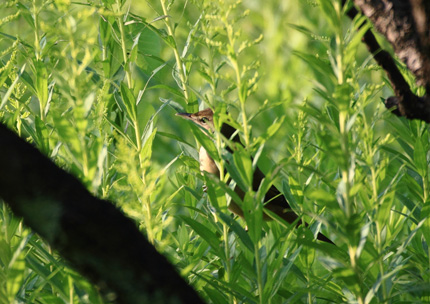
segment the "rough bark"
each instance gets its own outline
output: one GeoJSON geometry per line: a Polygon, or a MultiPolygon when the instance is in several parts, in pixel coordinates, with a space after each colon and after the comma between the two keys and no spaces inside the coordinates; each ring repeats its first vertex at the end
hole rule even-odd
{"type": "Polygon", "coordinates": [[[98,285],[104,293],[109,293],[110,299],[113,293],[116,303],[203,303],[194,290],[178,275],[173,267],[143,236],[132,221],[126,217],[111,203],[92,196],[76,178],[60,169],[36,149],[9,130],[0,123],[0,196],[11,208],[15,214],[23,217],[25,223],[46,240],[79,271],[98,285]]]}
{"type": "MultiPolygon", "coordinates": [[[[416,78],[417,85],[422,86],[426,89],[427,95],[430,90],[430,43],[429,30],[430,2],[421,0],[354,0],[354,2],[367,17],[371,20],[375,27],[392,45],[395,53],[406,65],[416,78]]],[[[430,123],[430,95],[420,97],[412,93],[411,89],[395,64],[395,61],[388,52],[382,50],[370,29],[364,35],[363,40],[379,65],[385,70],[392,84],[393,89],[396,95],[388,98],[385,103],[387,108],[397,107],[392,113],[400,116],[404,116],[410,119],[419,119],[430,123]]],[[[347,13],[352,20],[359,13],[353,6],[347,13]]]]}

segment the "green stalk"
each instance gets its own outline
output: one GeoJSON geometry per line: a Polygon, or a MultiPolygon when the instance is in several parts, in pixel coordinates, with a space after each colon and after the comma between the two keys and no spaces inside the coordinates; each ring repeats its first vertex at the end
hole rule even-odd
{"type": "Polygon", "coordinates": [[[345,190],[342,195],[344,199],[345,205],[345,214],[348,219],[351,215],[351,206],[350,191],[351,187],[350,183],[349,166],[349,157],[348,139],[348,135],[346,131],[346,123],[347,115],[346,111],[340,111],[339,116],[339,125],[341,141],[341,147],[343,151],[344,155],[344,159],[346,163],[345,166],[347,168],[342,168],[342,180],[345,185],[345,190]]]}
{"type": "MultiPolygon", "coordinates": [[[[382,244],[381,229],[380,225],[378,221],[376,221],[376,229],[377,233],[376,237],[377,245],[377,250],[380,258],[379,259],[378,263],[379,269],[379,273],[381,277],[382,278],[384,274],[384,268],[382,256],[383,250],[382,244]]],[[[387,293],[385,281],[381,279],[382,291],[383,299],[386,299],[387,297],[387,293]]]]}
{"type": "Polygon", "coordinates": [[[123,16],[121,13],[121,9],[120,0],[116,0],[117,8],[119,16],[118,18],[117,16],[118,27],[119,25],[120,35],[121,45],[124,63],[124,67],[126,74],[127,84],[130,89],[132,86],[132,78],[131,78],[127,54],[127,51],[125,43],[125,37],[124,26],[122,18],[123,16]]]}
{"type": "Polygon", "coordinates": [[[139,124],[137,117],[136,118],[136,119],[133,123],[135,131],[136,142],[137,144],[137,150],[140,163],[140,165],[142,165],[141,160],[141,155],[140,153],[142,149],[142,144],[141,135],[140,131],[139,124]]]}
{"type": "MultiPolygon", "coordinates": [[[[226,282],[229,283],[230,283],[231,277],[231,273],[230,254],[231,254],[229,245],[228,236],[228,227],[224,222],[223,225],[223,235],[225,251],[226,261],[226,282]]],[[[233,304],[237,303],[236,302],[236,300],[234,296],[230,293],[229,294],[229,302],[233,304]]]]}
{"type": "MultiPolygon", "coordinates": [[[[235,72],[237,91],[238,89],[238,95],[241,107],[242,123],[243,123],[244,133],[245,147],[249,149],[249,137],[248,124],[246,114],[246,108],[245,106],[246,96],[243,96],[242,89],[242,82],[241,78],[239,65],[236,57],[229,56],[228,57],[233,68],[235,72]]],[[[224,22],[227,29],[227,34],[231,50],[234,50],[235,40],[233,36],[233,31],[230,24],[228,22],[224,22]]]]}
{"type": "MultiPolygon", "coordinates": [[[[34,28],[34,33],[35,39],[34,43],[35,47],[35,51],[36,61],[40,61],[41,59],[40,39],[39,34],[38,14],[39,12],[36,2],[36,0],[33,0],[34,28]]],[[[38,95],[39,99],[40,115],[40,119],[45,122],[45,118],[43,102],[40,98],[38,95]]]]}
{"type": "MultiPolygon", "coordinates": [[[[382,256],[383,251],[382,242],[381,232],[381,228],[378,221],[375,222],[376,226],[376,230],[377,236],[376,234],[377,249],[379,256],[382,256]]],[[[376,182],[376,172],[373,166],[371,166],[371,171],[372,183],[373,193],[372,200],[375,202],[379,201],[378,200],[376,182]]],[[[384,275],[384,269],[383,260],[380,258],[378,262],[379,270],[381,277],[384,275]]],[[[383,298],[386,299],[387,297],[387,291],[385,281],[381,281],[383,298]]]]}
{"type": "Polygon", "coordinates": [[[179,74],[186,103],[189,104],[189,94],[187,86],[187,81],[186,72],[183,67],[183,63],[181,57],[179,53],[175,35],[172,24],[171,23],[169,15],[168,17],[168,12],[165,4],[165,0],[160,0],[161,5],[162,7],[163,13],[166,17],[165,19],[165,23],[168,33],[173,39],[175,43],[175,47],[173,49],[174,54],[177,67],[178,67],[179,74]]]}
{"type": "MultiPolygon", "coordinates": [[[[342,104],[342,107],[339,112],[339,120],[340,142],[344,160],[345,162],[341,172],[342,176],[342,180],[345,186],[344,194],[342,193],[345,205],[345,214],[347,218],[350,218],[352,214],[352,203],[350,194],[352,185],[351,184],[350,168],[351,166],[350,161],[351,161],[348,138],[348,134],[346,128],[348,116],[348,110],[344,109],[342,104]]],[[[336,30],[336,43],[337,49],[336,53],[337,73],[337,77],[338,85],[342,85],[344,82],[344,71],[343,58],[344,48],[343,44],[342,15],[342,6],[340,1],[334,1],[334,7],[336,11],[339,26],[336,30]]],[[[356,256],[357,249],[356,245],[348,244],[348,251],[351,263],[351,267],[358,276],[359,272],[356,256]]],[[[357,295],[357,302],[360,304],[364,304],[364,301],[361,288],[357,295]]]]}
{"type": "Polygon", "coordinates": [[[344,52],[342,40],[343,31],[342,28],[342,6],[339,0],[334,2],[334,7],[336,11],[338,20],[339,22],[339,28],[337,29],[336,36],[336,40],[337,50],[336,54],[337,70],[338,74],[337,76],[339,85],[344,83],[343,64],[343,52],[344,52]]]}
{"type": "MultiPolygon", "coordinates": [[[[133,83],[130,71],[127,53],[127,50],[125,42],[125,37],[124,24],[122,19],[121,8],[120,0],[116,0],[117,8],[117,13],[121,16],[117,18],[117,22],[119,27],[122,52],[123,56],[125,73],[126,73],[127,85],[130,89],[133,87],[133,83]]],[[[139,124],[137,116],[133,122],[133,126],[134,126],[137,149],[139,160],[139,164],[142,165],[141,155],[140,155],[142,148],[141,138],[141,134],[139,124]]]]}
{"type": "Polygon", "coordinates": [[[254,245],[254,253],[256,262],[257,274],[257,279],[259,298],[259,302],[260,304],[264,304],[263,299],[263,283],[261,267],[261,261],[259,253],[259,248],[258,243],[254,245]]]}
{"type": "Polygon", "coordinates": [[[145,225],[146,227],[146,232],[148,240],[153,246],[154,244],[154,234],[152,226],[152,221],[151,204],[149,198],[147,198],[146,201],[146,206],[147,220],[146,218],[147,224],[145,225]]]}
{"type": "Polygon", "coordinates": [[[37,7],[36,0],[33,0],[33,6],[34,20],[35,44],[35,50],[36,60],[39,60],[40,58],[40,40],[38,32],[39,31],[38,26],[38,11],[37,7]]]}

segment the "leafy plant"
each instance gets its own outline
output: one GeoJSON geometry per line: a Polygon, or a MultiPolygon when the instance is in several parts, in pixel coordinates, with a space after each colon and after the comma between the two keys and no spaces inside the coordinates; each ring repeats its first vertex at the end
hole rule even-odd
{"type": "MultiPolygon", "coordinates": [[[[429,302],[429,129],[425,123],[397,118],[386,111],[379,99],[390,91],[388,82],[359,41],[367,28],[362,17],[351,22],[344,17],[345,11],[338,0],[320,0],[316,2],[235,1],[152,1],[140,4],[121,0],[80,2],[31,0],[19,0],[0,3],[0,119],[62,167],[77,176],[93,194],[112,201],[136,222],[156,248],[168,258],[208,303],[334,303],[429,302]],[[271,184],[275,184],[310,229],[287,224],[280,220],[262,221],[264,195],[271,184]],[[209,106],[215,110],[215,132],[206,137],[200,129],[174,117],[174,110],[193,112],[209,106]],[[200,145],[207,149],[220,168],[221,179],[200,173],[197,158],[200,145]],[[232,155],[225,149],[230,143],[220,133],[221,124],[228,121],[237,128],[244,147],[232,155]],[[252,174],[257,166],[267,175],[257,192],[252,190],[252,174]],[[233,198],[247,212],[244,219],[233,216],[226,208],[233,198]],[[314,235],[320,231],[330,237],[337,247],[314,241],[314,235]],[[247,191],[242,202],[231,189],[236,183],[247,191]]],[[[94,287],[73,270],[35,234],[30,231],[2,204],[0,216],[0,302],[52,303],[56,302],[105,303],[94,287]]]]}

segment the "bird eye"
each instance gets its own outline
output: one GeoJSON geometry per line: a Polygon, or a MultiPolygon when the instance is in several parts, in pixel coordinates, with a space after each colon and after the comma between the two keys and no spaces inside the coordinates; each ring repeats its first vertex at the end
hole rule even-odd
{"type": "Polygon", "coordinates": [[[201,123],[205,124],[207,120],[207,118],[206,117],[202,117],[200,120],[201,123]]]}

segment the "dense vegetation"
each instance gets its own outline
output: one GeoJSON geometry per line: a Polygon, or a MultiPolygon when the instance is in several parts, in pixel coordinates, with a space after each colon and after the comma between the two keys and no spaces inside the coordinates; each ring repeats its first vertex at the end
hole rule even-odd
{"type": "MultiPolygon", "coordinates": [[[[423,122],[406,120],[390,114],[381,102],[381,97],[390,95],[389,83],[360,42],[367,25],[359,29],[365,18],[348,21],[338,0],[300,1],[150,1],[143,3],[114,0],[80,2],[32,0],[12,0],[0,3],[0,120],[34,145],[58,165],[78,177],[94,195],[110,200],[134,220],[151,243],[174,264],[183,277],[210,303],[356,303],[405,302],[418,303],[430,301],[429,142],[429,127],[423,122]],[[248,186],[257,161],[259,166],[306,222],[310,223],[311,230],[278,221],[261,222],[264,186],[258,192],[248,191],[242,205],[252,211],[246,220],[231,216],[226,207],[231,199],[223,193],[230,174],[235,181],[248,186]],[[233,157],[225,151],[219,132],[215,132],[213,141],[201,134],[198,128],[174,116],[177,111],[195,112],[209,106],[217,113],[216,127],[225,119],[235,119],[245,148],[233,157]],[[197,155],[200,144],[211,147],[221,168],[228,166],[230,173],[218,180],[200,174],[197,155]],[[314,241],[312,233],[320,231],[337,243],[337,248],[314,241]]],[[[0,303],[105,303],[94,286],[79,275],[41,239],[24,226],[3,203],[0,214],[0,303]]],[[[402,69],[412,84],[414,80],[402,69]]]]}

